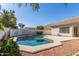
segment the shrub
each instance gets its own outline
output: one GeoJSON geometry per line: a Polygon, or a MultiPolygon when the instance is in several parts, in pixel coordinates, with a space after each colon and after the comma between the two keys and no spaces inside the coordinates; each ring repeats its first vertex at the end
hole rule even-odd
{"type": "Polygon", "coordinates": [[[37,31],[37,35],[40,35],[44,33],[41,31],[37,31]]]}
{"type": "Polygon", "coordinates": [[[1,46],[0,53],[2,55],[13,56],[20,55],[20,52],[19,47],[16,42],[13,41],[13,39],[6,39],[8,40],[4,40],[1,46]]]}
{"type": "Polygon", "coordinates": [[[37,30],[44,30],[44,26],[37,26],[37,30]]]}

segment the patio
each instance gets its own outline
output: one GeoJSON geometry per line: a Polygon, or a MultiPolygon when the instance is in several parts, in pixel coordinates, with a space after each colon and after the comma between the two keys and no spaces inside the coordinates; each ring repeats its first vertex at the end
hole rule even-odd
{"type": "Polygon", "coordinates": [[[67,41],[70,40],[79,39],[79,37],[66,36],[59,36],[55,35],[57,36],[51,35],[47,35],[43,37],[49,39],[56,41],[57,42],[67,41]]]}

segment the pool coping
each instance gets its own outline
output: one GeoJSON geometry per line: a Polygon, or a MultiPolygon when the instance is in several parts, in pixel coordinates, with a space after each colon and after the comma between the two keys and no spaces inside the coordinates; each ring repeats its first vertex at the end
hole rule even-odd
{"type": "Polygon", "coordinates": [[[30,53],[34,53],[44,50],[54,47],[61,45],[63,44],[60,42],[53,42],[55,43],[50,43],[41,45],[35,46],[31,46],[19,45],[19,47],[21,51],[25,51],[30,53]]]}

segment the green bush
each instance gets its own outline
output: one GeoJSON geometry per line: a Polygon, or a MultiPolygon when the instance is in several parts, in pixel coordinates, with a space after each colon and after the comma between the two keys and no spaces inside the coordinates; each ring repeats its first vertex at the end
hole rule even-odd
{"type": "Polygon", "coordinates": [[[37,31],[37,35],[40,35],[44,33],[41,31],[37,31]]]}
{"type": "Polygon", "coordinates": [[[6,39],[8,40],[4,40],[1,46],[0,53],[0,55],[11,56],[15,56],[20,55],[20,52],[19,47],[16,42],[13,41],[13,39],[6,39]]]}
{"type": "Polygon", "coordinates": [[[44,30],[44,26],[37,26],[37,28],[36,26],[37,30],[44,30]]]}

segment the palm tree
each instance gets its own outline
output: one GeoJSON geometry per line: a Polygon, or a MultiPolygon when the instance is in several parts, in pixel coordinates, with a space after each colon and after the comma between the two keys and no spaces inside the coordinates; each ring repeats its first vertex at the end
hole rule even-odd
{"type": "MultiPolygon", "coordinates": [[[[30,3],[30,7],[31,6],[33,11],[39,11],[40,8],[39,3],[30,3]]],[[[22,7],[23,5],[27,6],[27,3],[22,4],[24,3],[20,3],[16,5],[18,5],[18,7],[22,7]]],[[[64,6],[67,7],[68,5],[68,3],[64,3],[64,6]]]]}
{"type": "Polygon", "coordinates": [[[19,3],[17,4],[19,8],[20,7],[30,5],[31,6],[33,11],[39,11],[40,8],[38,3],[29,3],[31,4],[26,3],[22,4],[24,3],[19,3]]]}
{"type": "Polygon", "coordinates": [[[65,7],[69,6],[68,5],[68,3],[64,3],[65,7]]]}
{"type": "MultiPolygon", "coordinates": [[[[29,5],[31,6],[33,11],[38,11],[39,9],[40,8],[38,3],[13,3],[13,4],[18,6],[19,7],[25,6],[25,8],[28,4],[29,5]]],[[[0,8],[1,10],[2,6],[0,3],[0,8]]]]}
{"type": "Polygon", "coordinates": [[[1,22],[0,24],[0,29],[3,30],[4,30],[4,26],[1,22]]]}
{"type": "Polygon", "coordinates": [[[18,24],[20,28],[24,28],[25,25],[22,23],[20,23],[18,24]]]}
{"type": "MultiPolygon", "coordinates": [[[[32,7],[33,11],[38,11],[40,8],[39,3],[29,3],[30,6],[32,7]]],[[[23,5],[26,6],[28,5],[28,3],[17,3],[15,4],[19,7],[22,7],[23,5]]],[[[68,3],[64,3],[64,4],[67,8],[68,4],[68,3]]],[[[1,8],[1,3],[0,5],[0,10],[1,8]]],[[[14,3],[13,2],[13,4],[14,4],[14,3]]]]}
{"type": "Polygon", "coordinates": [[[0,14],[0,22],[4,24],[5,27],[15,27],[16,25],[16,18],[14,12],[15,14],[15,12],[11,10],[9,11],[4,9],[1,13],[0,11],[1,16],[0,14]]]}

